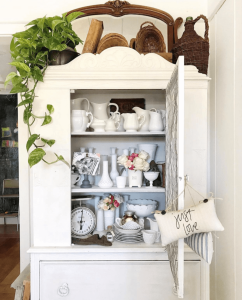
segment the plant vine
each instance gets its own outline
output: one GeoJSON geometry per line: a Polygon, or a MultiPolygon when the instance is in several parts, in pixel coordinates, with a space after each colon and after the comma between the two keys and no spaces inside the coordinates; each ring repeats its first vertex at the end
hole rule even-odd
{"type": "Polygon", "coordinates": [[[29,137],[26,146],[28,152],[32,146],[34,149],[29,154],[28,161],[30,168],[41,161],[49,165],[60,161],[69,166],[62,155],[55,154],[56,160],[49,162],[44,158],[46,154],[43,148],[47,145],[50,147],[55,144],[55,140],[43,138],[40,134],[32,133],[31,128],[36,119],[43,119],[42,126],[50,124],[52,120],[52,115],[54,112],[54,107],[50,104],[47,105],[47,110],[43,116],[38,116],[33,113],[33,108],[35,97],[35,90],[38,82],[44,82],[44,74],[50,63],[49,54],[52,50],[63,51],[69,47],[73,49],[82,41],[72,29],[71,22],[84,13],[79,12],[73,12],[67,16],[67,13],[63,14],[62,17],[57,16],[53,17],[46,17],[35,19],[26,25],[31,27],[21,32],[14,34],[10,45],[12,61],[9,65],[16,66],[17,72],[12,72],[7,75],[5,82],[5,86],[12,82],[12,88],[10,93],[20,93],[21,101],[18,105],[18,107],[24,106],[23,119],[28,128],[29,137]],[[31,80],[31,89],[29,89],[30,85],[31,80]]]}

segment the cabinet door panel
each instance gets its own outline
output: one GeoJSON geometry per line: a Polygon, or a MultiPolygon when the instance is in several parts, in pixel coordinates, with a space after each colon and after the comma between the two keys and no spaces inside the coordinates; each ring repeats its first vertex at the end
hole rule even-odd
{"type": "MultiPolygon", "coordinates": [[[[83,262],[77,261],[67,262],[40,262],[40,300],[56,300],[60,299],[77,300],[87,299],[94,300],[131,300],[135,299],[144,300],[174,300],[178,298],[172,293],[173,283],[173,279],[170,270],[169,262],[165,261],[158,261],[154,262],[148,261],[144,262],[140,261],[135,262],[131,261],[125,261],[121,262],[115,261],[83,262]],[[68,292],[66,296],[60,295],[57,292],[62,285],[61,291],[64,295],[68,285],[68,292]]],[[[200,261],[185,262],[185,279],[186,285],[185,300],[200,300],[200,261]]]]}

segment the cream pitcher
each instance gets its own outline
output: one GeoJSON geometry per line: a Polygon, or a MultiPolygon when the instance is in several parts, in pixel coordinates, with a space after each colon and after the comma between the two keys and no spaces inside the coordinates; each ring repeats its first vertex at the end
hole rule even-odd
{"type": "Polygon", "coordinates": [[[107,111],[108,106],[115,106],[116,108],[115,114],[116,113],[117,113],[119,108],[117,104],[113,103],[106,102],[104,103],[97,103],[91,102],[91,104],[93,108],[93,113],[94,117],[100,120],[107,120],[109,117],[107,111]]]}
{"type": "MultiPolygon", "coordinates": [[[[158,132],[163,131],[163,126],[162,115],[156,111],[154,113],[153,111],[149,111],[150,117],[149,127],[149,131],[154,132],[158,132]]],[[[154,110],[156,109],[151,109],[154,110]]]]}
{"type": "Polygon", "coordinates": [[[139,117],[144,116],[145,116],[145,121],[141,127],[140,127],[139,131],[143,132],[145,131],[149,131],[149,127],[150,117],[149,110],[145,110],[139,107],[133,107],[132,109],[134,110],[139,117]]]}
{"type": "Polygon", "coordinates": [[[140,116],[137,115],[139,114],[133,113],[123,113],[122,115],[124,119],[124,128],[126,131],[127,132],[135,132],[141,128],[141,127],[144,123],[146,119],[144,115],[140,116]]]}

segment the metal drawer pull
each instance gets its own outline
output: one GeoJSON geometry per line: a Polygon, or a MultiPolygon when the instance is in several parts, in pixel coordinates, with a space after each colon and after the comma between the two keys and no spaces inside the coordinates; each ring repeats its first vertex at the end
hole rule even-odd
{"type": "Polygon", "coordinates": [[[67,283],[62,284],[60,287],[59,287],[57,292],[59,296],[64,297],[68,295],[69,293],[69,288],[67,283]]]}

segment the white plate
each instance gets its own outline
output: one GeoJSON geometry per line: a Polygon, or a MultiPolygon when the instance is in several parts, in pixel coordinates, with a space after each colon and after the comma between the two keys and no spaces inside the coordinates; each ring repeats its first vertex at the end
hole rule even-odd
{"type": "Polygon", "coordinates": [[[136,234],[142,231],[140,230],[142,229],[136,229],[128,230],[122,229],[115,224],[113,226],[115,227],[116,231],[124,234],[136,234]]]}
{"type": "Polygon", "coordinates": [[[134,240],[130,241],[126,241],[118,240],[116,238],[116,241],[123,243],[131,244],[136,243],[141,243],[144,241],[142,240],[138,241],[134,240]]]}

